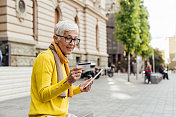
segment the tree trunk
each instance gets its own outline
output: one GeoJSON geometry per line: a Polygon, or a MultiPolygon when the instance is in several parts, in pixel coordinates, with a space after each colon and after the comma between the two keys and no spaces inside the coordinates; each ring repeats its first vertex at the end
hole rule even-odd
{"type": "Polygon", "coordinates": [[[146,60],[142,58],[142,78],[144,78],[144,73],[143,72],[145,67],[145,63],[144,63],[145,61],[146,60]]]}
{"type": "Polygon", "coordinates": [[[136,80],[138,80],[138,71],[139,73],[138,68],[138,54],[136,54],[136,80]]]}
{"type": "Polygon", "coordinates": [[[130,82],[130,54],[128,50],[128,82],[130,82]]]}

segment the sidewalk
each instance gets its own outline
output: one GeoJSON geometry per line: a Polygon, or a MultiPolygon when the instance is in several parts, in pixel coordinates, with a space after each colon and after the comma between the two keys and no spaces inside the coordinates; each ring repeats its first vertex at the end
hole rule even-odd
{"type": "Polygon", "coordinates": [[[132,74],[131,77],[131,82],[127,82],[127,75],[121,74],[112,78],[100,79],[94,82],[94,86],[91,88],[93,88],[91,92],[86,94],[86,96],[83,96],[84,94],[79,95],[72,99],[70,103],[70,109],[76,113],[78,109],[83,112],[89,111],[94,113],[94,117],[176,117],[176,94],[175,90],[176,86],[175,87],[176,81],[176,75],[170,75],[170,80],[164,80],[162,81],[158,84],[143,84],[143,79],[140,77],[137,81],[136,79],[132,74]]]}
{"type": "MultiPolygon", "coordinates": [[[[138,81],[132,74],[131,77],[131,82],[127,82],[127,74],[114,74],[116,75],[112,78],[101,77],[100,79],[95,80],[92,89],[89,93],[84,93],[77,95],[70,99],[70,106],[69,111],[76,114],[80,117],[84,114],[92,112],[94,117],[176,117],[176,74],[169,75],[170,80],[164,80],[157,84],[144,84],[140,74],[138,81]]],[[[0,102],[0,117],[27,117],[29,109],[30,101],[30,97],[25,97],[19,99],[9,100],[4,102],[0,102]]],[[[76,84],[83,82],[82,78],[76,84]]]]}

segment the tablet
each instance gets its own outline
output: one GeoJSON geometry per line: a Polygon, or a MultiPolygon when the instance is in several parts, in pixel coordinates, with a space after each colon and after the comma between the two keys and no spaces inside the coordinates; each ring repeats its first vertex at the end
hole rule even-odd
{"type": "Polygon", "coordinates": [[[102,69],[92,78],[93,79],[89,81],[86,85],[86,86],[83,87],[86,88],[97,76],[104,70],[102,69]]]}

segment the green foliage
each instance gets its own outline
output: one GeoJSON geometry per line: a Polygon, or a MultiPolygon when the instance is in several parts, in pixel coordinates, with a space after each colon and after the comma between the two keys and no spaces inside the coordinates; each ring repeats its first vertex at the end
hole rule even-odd
{"type": "MultiPolygon", "coordinates": [[[[154,49],[154,55],[155,67],[155,71],[158,72],[160,64],[163,63],[165,63],[164,58],[163,52],[158,49],[154,49]]],[[[152,63],[153,65],[153,60],[151,56],[149,59],[151,64],[152,63]]]]}
{"type": "Polygon", "coordinates": [[[135,54],[139,54],[144,58],[145,58],[152,55],[153,54],[153,50],[150,46],[149,48],[148,46],[150,42],[150,37],[148,21],[148,14],[147,10],[144,6],[143,4],[143,0],[118,0],[118,1],[120,5],[120,10],[118,14],[116,14],[116,18],[115,22],[116,24],[115,31],[115,35],[114,39],[118,41],[124,45],[128,53],[128,81],[131,81],[129,80],[130,74],[129,76],[130,68],[130,64],[129,66],[130,60],[130,54],[137,53],[135,54]]]}
{"type": "Polygon", "coordinates": [[[148,22],[148,12],[146,8],[144,7],[143,2],[143,1],[141,1],[140,8],[140,15],[139,13],[140,20],[140,43],[136,48],[136,49],[135,53],[139,53],[139,55],[143,55],[141,54],[146,52],[142,52],[144,51],[151,50],[151,48],[149,50],[148,46],[149,42],[150,44],[150,39],[151,37],[149,31],[149,27],[150,29],[148,22]]]}
{"type": "Polygon", "coordinates": [[[154,52],[152,47],[150,46],[146,49],[148,50],[143,50],[140,55],[142,56],[142,58],[152,57],[150,56],[152,56],[154,52]]]}
{"type": "Polygon", "coordinates": [[[139,29],[140,23],[139,16],[140,4],[140,0],[119,0],[121,10],[119,12],[116,16],[116,21],[114,22],[118,25],[115,28],[115,35],[114,39],[122,43],[130,53],[133,53],[135,49],[136,46],[139,45],[140,41],[140,35],[139,37],[140,27],[139,29]]]}
{"type": "Polygon", "coordinates": [[[136,53],[142,56],[150,55],[150,54],[146,52],[152,52],[152,49],[149,47],[148,46],[150,42],[150,38],[151,38],[149,31],[150,28],[148,22],[148,12],[146,8],[145,8],[143,4],[143,0],[119,0],[120,7],[120,11],[119,12],[116,16],[116,21],[114,22],[118,25],[115,28],[115,37],[114,39],[120,42],[124,45],[125,45],[127,52],[128,50],[130,54],[136,53]]]}

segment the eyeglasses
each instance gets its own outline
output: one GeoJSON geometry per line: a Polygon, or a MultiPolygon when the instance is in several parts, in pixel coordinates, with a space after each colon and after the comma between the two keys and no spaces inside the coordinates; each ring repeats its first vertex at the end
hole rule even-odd
{"type": "Polygon", "coordinates": [[[72,40],[74,44],[79,45],[80,41],[80,39],[76,38],[77,39],[70,38],[72,37],[67,37],[59,35],[55,35],[61,37],[62,37],[66,40],[64,41],[69,44],[72,43],[72,40]]]}

